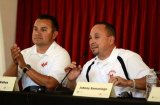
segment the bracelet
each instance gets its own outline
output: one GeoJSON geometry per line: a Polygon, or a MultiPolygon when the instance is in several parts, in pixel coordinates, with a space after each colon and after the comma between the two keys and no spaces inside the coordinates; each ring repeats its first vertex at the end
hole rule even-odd
{"type": "Polygon", "coordinates": [[[132,79],[133,83],[133,85],[132,89],[135,89],[136,87],[136,83],[134,79],[132,79]]]}
{"type": "Polygon", "coordinates": [[[24,67],[22,68],[24,69],[22,69],[24,73],[25,73],[32,68],[31,67],[29,64],[25,64],[27,65],[24,67]]]}

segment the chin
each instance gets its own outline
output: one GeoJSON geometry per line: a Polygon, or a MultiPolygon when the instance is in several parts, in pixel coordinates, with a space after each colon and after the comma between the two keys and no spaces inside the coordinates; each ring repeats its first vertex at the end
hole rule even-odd
{"type": "Polygon", "coordinates": [[[39,46],[43,44],[39,42],[34,42],[34,44],[39,46]]]}
{"type": "Polygon", "coordinates": [[[93,55],[97,56],[99,53],[94,51],[92,51],[93,55]]]}

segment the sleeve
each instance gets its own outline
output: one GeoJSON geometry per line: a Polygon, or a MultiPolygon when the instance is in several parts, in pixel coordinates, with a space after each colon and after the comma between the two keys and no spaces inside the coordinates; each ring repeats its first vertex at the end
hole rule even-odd
{"type": "Polygon", "coordinates": [[[142,59],[138,54],[134,53],[130,56],[129,57],[126,62],[127,62],[126,65],[127,65],[127,69],[129,73],[130,78],[140,78],[145,76],[149,73],[149,69],[150,69],[143,61],[142,59]]]}

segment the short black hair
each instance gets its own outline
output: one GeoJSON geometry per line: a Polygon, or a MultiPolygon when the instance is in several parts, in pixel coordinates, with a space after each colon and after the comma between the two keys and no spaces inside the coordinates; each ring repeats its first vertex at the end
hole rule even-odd
{"type": "Polygon", "coordinates": [[[116,34],[115,27],[111,24],[107,22],[103,21],[99,21],[101,22],[96,22],[96,24],[94,25],[96,25],[100,24],[105,25],[107,31],[109,35],[114,36],[115,38],[116,34]]]}
{"type": "Polygon", "coordinates": [[[53,29],[57,31],[59,30],[59,27],[58,22],[56,18],[56,17],[46,14],[42,14],[38,16],[38,19],[47,19],[51,21],[53,26],[54,26],[53,29]]]}

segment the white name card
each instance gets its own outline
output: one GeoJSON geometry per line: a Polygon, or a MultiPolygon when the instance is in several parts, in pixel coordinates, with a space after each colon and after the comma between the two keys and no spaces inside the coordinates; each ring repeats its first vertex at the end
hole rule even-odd
{"type": "Polygon", "coordinates": [[[81,96],[90,97],[105,98],[109,98],[111,95],[111,97],[115,97],[114,89],[112,89],[113,85],[112,83],[101,83],[85,82],[78,82],[73,94],[73,96],[81,96]]]}
{"type": "Polygon", "coordinates": [[[147,101],[160,102],[160,87],[152,87],[152,89],[147,101]]]}
{"type": "Polygon", "coordinates": [[[16,77],[12,77],[0,76],[0,91],[13,91],[16,79],[16,77]]]}

